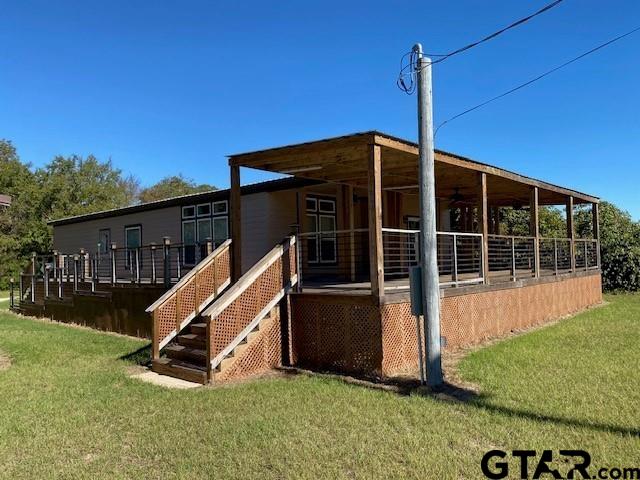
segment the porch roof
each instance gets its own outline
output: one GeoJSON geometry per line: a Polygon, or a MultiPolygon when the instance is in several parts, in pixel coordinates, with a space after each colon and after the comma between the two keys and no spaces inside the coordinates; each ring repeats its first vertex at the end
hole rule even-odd
{"type": "MultiPolygon", "coordinates": [[[[376,131],[370,131],[350,135],[245,153],[229,155],[230,166],[242,166],[301,177],[366,188],[368,180],[368,161],[372,144],[380,146],[382,166],[382,185],[384,190],[395,191],[407,194],[418,194],[418,144],[376,131]]],[[[500,206],[517,206],[529,204],[531,186],[539,188],[539,204],[544,205],[555,205],[564,204],[569,196],[574,197],[574,203],[599,203],[597,197],[522,175],[441,150],[435,150],[436,197],[444,199],[451,198],[455,195],[464,203],[467,198],[473,204],[478,192],[478,171],[488,174],[488,195],[490,204],[500,206]]]]}

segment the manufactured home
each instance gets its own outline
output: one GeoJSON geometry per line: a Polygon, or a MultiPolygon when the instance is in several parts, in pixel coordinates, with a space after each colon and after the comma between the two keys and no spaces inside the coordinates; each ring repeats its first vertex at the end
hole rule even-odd
{"type": "MultiPolygon", "coordinates": [[[[229,156],[231,188],[54,221],[54,252],[34,256],[30,268],[21,276],[14,308],[25,312],[151,338],[154,371],[200,382],[220,382],[259,373],[284,364],[370,376],[388,376],[417,371],[421,328],[409,305],[409,271],[421,258],[417,238],[419,231],[418,145],[408,141],[374,131],[229,156]],[[252,168],[289,176],[277,180],[241,187],[241,168],[252,168]]],[[[532,178],[443,151],[435,151],[437,255],[441,289],[441,330],[445,348],[464,346],[519,329],[541,324],[602,302],[601,288],[597,197],[532,178]],[[562,206],[566,211],[566,237],[546,239],[540,235],[538,214],[540,206],[562,206]],[[501,219],[506,206],[529,212],[530,233],[525,236],[508,235],[501,219]],[[574,208],[582,203],[591,207],[593,221],[590,238],[577,238],[573,221],[574,208]]]]}

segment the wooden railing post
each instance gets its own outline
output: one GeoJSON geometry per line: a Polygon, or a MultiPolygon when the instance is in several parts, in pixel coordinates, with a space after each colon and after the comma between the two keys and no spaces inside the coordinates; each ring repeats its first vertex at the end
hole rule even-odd
{"type": "Polygon", "coordinates": [[[140,269],[140,251],[141,251],[140,247],[136,247],[135,252],[135,266],[136,284],[140,284],[141,280],[140,269]]]}
{"type": "Polygon", "coordinates": [[[53,271],[53,277],[56,281],[58,279],[58,275],[59,273],[58,269],[59,263],[59,254],[57,250],[53,250],[52,255],[53,253],[53,262],[54,266],[53,271]]]}
{"type": "MultiPolygon", "coordinates": [[[[455,283],[456,287],[458,284],[458,266],[457,243],[457,235],[453,233],[453,272],[452,279],[455,283]]],[[[485,279],[484,283],[487,283],[488,279],[485,279]]],[[[484,273],[484,266],[483,268],[483,275],[484,273]]],[[[481,254],[484,255],[484,253],[481,254]]]]}
{"type": "Polygon", "coordinates": [[[59,267],[58,280],[58,285],[57,283],[58,289],[58,298],[61,300],[63,297],[63,274],[62,267],[59,267]]]}
{"type": "Polygon", "coordinates": [[[74,262],[74,293],[78,291],[78,280],[79,260],[79,255],[75,254],[73,258],[74,262]]]}
{"type": "Polygon", "coordinates": [[[183,252],[183,246],[178,246],[177,249],[177,278],[178,282],[182,277],[181,272],[183,255],[180,254],[183,252]]]}
{"type": "Polygon", "coordinates": [[[96,289],[97,277],[97,259],[95,256],[94,258],[90,258],[91,276],[91,293],[95,293],[96,289]]]}
{"type": "Polygon", "coordinates": [[[213,250],[213,245],[212,240],[209,236],[206,240],[206,254],[207,256],[211,254],[213,250]]]}
{"type": "Polygon", "coordinates": [[[159,345],[160,341],[159,336],[159,320],[155,310],[152,313],[152,322],[153,326],[152,339],[152,359],[157,361],[160,357],[160,352],[159,345]]]}
{"type": "Polygon", "coordinates": [[[44,297],[45,299],[49,297],[49,274],[50,266],[45,264],[44,269],[43,279],[44,289],[44,297]]]}
{"type": "Polygon", "coordinates": [[[21,273],[19,277],[19,300],[21,304],[24,300],[24,283],[23,274],[21,273]]]}
{"type": "Polygon", "coordinates": [[[86,262],[85,249],[81,248],[79,252],[79,265],[80,279],[83,283],[85,280],[85,271],[86,267],[85,266],[86,262]]]}
{"type": "Polygon", "coordinates": [[[170,237],[165,236],[163,239],[163,276],[164,288],[169,289],[171,285],[170,257],[170,243],[171,245],[170,237]]]}
{"type": "Polygon", "coordinates": [[[10,308],[13,309],[14,309],[15,305],[14,294],[14,279],[12,276],[10,279],[10,308]]]}
{"type": "Polygon", "coordinates": [[[151,284],[155,285],[157,280],[156,275],[156,265],[155,260],[156,246],[155,242],[150,244],[151,267],[151,284]]]}
{"type": "Polygon", "coordinates": [[[517,279],[516,266],[515,245],[515,237],[511,236],[511,260],[512,280],[515,282],[517,279]]]}
{"type": "Polygon", "coordinates": [[[176,316],[175,320],[176,322],[176,332],[180,332],[181,318],[181,293],[182,289],[180,287],[176,292],[176,316]]]}
{"type": "Polygon", "coordinates": [[[111,268],[110,270],[111,282],[112,286],[115,286],[117,280],[116,275],[116,249],[117,247],[116,243],[111,243],[110,248],[110,264],[111,268]]]}

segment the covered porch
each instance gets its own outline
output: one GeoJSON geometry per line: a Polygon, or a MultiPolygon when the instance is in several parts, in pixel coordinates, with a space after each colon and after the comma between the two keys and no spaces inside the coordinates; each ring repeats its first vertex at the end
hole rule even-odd
{"type": "MultiPolygon", "coordinates": [[[[231,156],[231,224],[236,246],[240,245],[242,213],[239,202],[240,167],[247,167],[323,181],[327,183],[299,190],[296,203],[298,243],[300,280],[297,291],[313,294],[369,296],[379,305],[407,295],[409,267],[417,265],[420,255],[417,238],[419,230],[418,165],[418,146],[412,143],[376,131],[231,156]]],[[[599,271],[598,198],[445,152],[436,151],[435,160],[438,262],[442,290],[479,288],[509,284],[513,286],[599,271]],[[560,206],[566,211],[566,235],[546,239],[540,235],[539,210],[541,206],[560,206]],[[501,219],[507,206],[528,213],[528,235],[514,236],[503,230],[501,219]],[[577,238],[574,223],[574,206],[589,203],[591,210],[592,225],[590,238],[577,238]]],[[[237,246],[233,253],[235,270],[241,272],[241,251],[237,246]]]]}

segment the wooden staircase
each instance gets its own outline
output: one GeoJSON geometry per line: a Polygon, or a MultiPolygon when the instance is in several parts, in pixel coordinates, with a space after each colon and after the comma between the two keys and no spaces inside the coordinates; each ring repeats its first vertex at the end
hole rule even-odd
{"type": "Polygon", "coordinates": [[[214,252],[197,266],[175,286],[146,310],[153,315],[154,328],[152,368],[155,372],[202,384],[237,379],[264,372],[282,364],[282,353],[279,306],[297,280],[295,237],[291,236],[277,245],[234,283],[230,285],[230,261],[229,240],[222,245],[219,253],[214,252]]]}
{"type": "MultiPolygon", "coordinates": [[[[206,323],[192,323],[168,345],[163,350],[164,356],[152,361],[152,370],[160,374],[167,375],[188,381],[203,384],[208,383],[207,369],[206,323]]],[[[224,374],[242,357],[249,348],[259,337],[261,333],[261,326],[272,318],[273,312],[269,313],[247,336],[230,352],[212,372],[214,376],[224,374]]]]}

